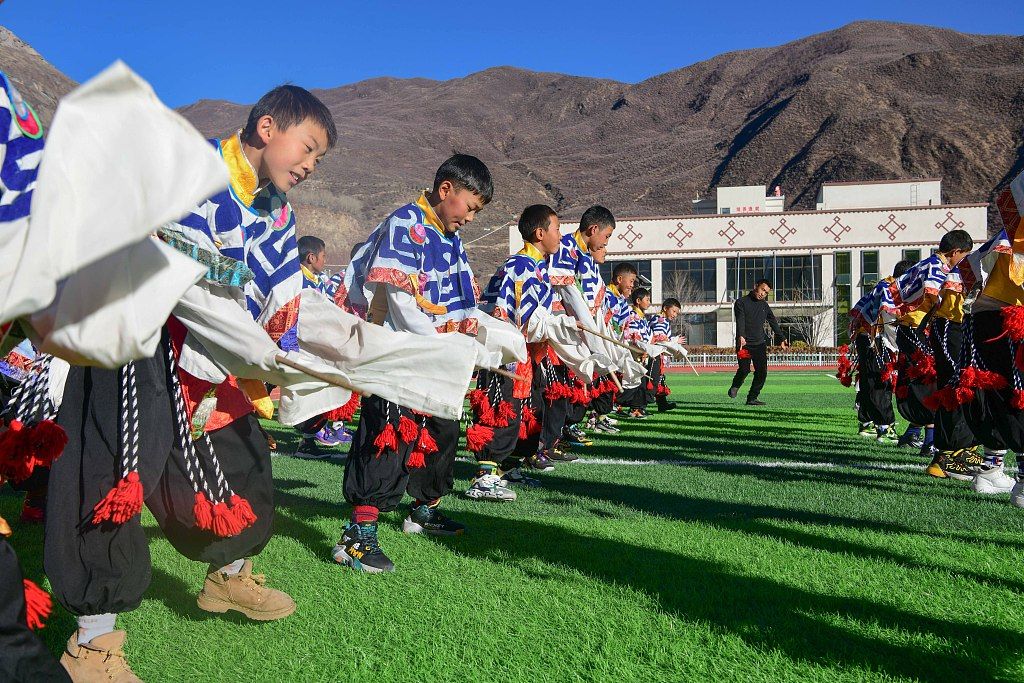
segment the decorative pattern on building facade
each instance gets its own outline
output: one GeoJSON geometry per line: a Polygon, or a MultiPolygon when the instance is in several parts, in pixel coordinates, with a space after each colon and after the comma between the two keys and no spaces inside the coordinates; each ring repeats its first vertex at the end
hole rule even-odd
{"type": "Polygon", "coordinates": [[[887,222],[878,226],[878,230],[887,234],[889,241],[895,241],[897,233],[898,233],[906,228],[906,224],[897,222],[894,214],[889,214],[887,222]]]}
{"type": "Polygon", "coordinates": [[[682,222],[678,222],[675,227],[675,229],[667,234],[668,237],[676,241],[676,245],[678,248],[682,248],[686,239],[693,237],[693,233],[685,229],[682,222]]]}
{"type": "Polygon", "coordinates": [[[797,230],[787,224],[786,218],[782,217],[779,221],[779,225],[773,228],[770,232],[779,239],[780,244],[785,245],[788,239],[791,235],[796,234],[797,230]]]}
{"type": "Polygon", "coordinates": [[[840,243],[842,239],[843,234],[851,231],[851,226],[842,224],[840,216],[835,216],[832,224],[827,226],[823,230],[824,233],[831,235],[835,243],[840,243]]]}
{"type": "Polygon", "coordinates": [[[618,233],[618,239],[626,241],[627,247],[628,249],[632,249],[636,241],[640,240],[643,236],[643,234],[635,230],[633,225],[629,222],[625,231],[618,233]]]}
{"type": "Polygon", "coordinates": [[[945,217],[942,221],[935,224],[936,228],[948,233],[950,230],[957,229],[963,229],[965,225],[963,221],[956,220],[952,211],[947,211],[945,217]],[[951,223],[951,225],[947,225],[947,223],[951,223]]]}
{"type": "Polygon", "coordinates": [[[738,237],[745,235],[745,231],[741,229],[736,228],[734,220],[729,220],[726,228],[718,231],[719,236],[726,237],[729,246],[733,246],[738,237]]]}

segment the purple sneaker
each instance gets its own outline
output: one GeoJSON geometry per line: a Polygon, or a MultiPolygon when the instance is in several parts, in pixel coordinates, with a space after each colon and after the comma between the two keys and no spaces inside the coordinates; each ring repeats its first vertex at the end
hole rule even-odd
{"type": "MultiPolygon", "coordinates": [[[[314,438],[319,445],[326,447],[332,447],[340,445],[342,442],[334,429],[329,424],[315,434],[314,438]]],[[[347,442],[350,443],[351,439],[347,442]]]]}

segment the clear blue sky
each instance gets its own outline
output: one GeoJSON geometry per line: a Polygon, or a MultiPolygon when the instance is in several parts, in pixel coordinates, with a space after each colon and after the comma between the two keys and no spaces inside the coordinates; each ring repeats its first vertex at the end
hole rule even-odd
{"type": "Polygon", "coordinates": [[[188,0],[6,0],[0,7],[0,22],[36,48],[43,56],[76,81],[84,80],[119,57],[150,81],[164,101],[175,107],[203,98],[223,98],[248,104],[277,83],[289,81],[308,87],[333,87],[377,76],[454,78],[498,64],[634,82],[732,50],[776,45],[862,19],[878,19],[940,26],[973,33],[1023,34],[1024,26],[1023,0],[987,0],[982,3],[945,0],[835,3],[827,0],[776,2],[704,2],[694,9],[684,0],[674,2],[546,0],[455,2],[253,0],[248,3],[188,0]]]}

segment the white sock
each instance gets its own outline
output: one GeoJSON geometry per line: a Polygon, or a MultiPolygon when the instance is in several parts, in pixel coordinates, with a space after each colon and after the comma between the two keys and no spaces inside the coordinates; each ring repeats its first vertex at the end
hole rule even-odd
{"type": "Polygon", "coordinates": [[[220,568],[219,571],[225,574],[230,575],[235,575],[239,573],[242,568],[244,564],[244,557],[243,559],[239,559],[220,568]]]}
{"type": "Polygon", "coordinates": [[[111,632],[115,630],[115,625],[116,613],[103,613],[105,614],[78,616],[77,619],[79,629],[77,641],[79,645],[88,643],[95,638],[111,632]]]}

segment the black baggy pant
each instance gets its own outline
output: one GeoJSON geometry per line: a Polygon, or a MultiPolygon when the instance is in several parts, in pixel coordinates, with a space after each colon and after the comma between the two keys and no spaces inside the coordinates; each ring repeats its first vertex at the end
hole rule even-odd
{"type": "Polygon", "coordinates": [[[26,607],[24,597],[23,578],[18,560],[13,549],[5,539],[0,538],[0,681],[16,683],[71,683],[68,675],[38,637],[26,624],[26,607]]]}
{"type": "Polygon", "coordinates": [[[976,399],[962,407],[964,417],[977,440],[986,447],[993,450],[1011,450],[1019,454],[1024,453],[1024,411],[1013,407],[1013,389],[1011,380],[1014,361],[1014,352],[1009,341],[1004,335],[1001,311],[985,311],[976,313],[965,318],[965,328],[973,327],[973,337],[980,363],[987,369],[997,373],[1008,380],[1009,387],[999,390],[975,390],[976,399]]]}
{"type": "Polygon", "coordinates": [[[747,400],[752,401],[757,399],[765,383],[767,375],[767,343],[752,345],[748,343],[745,347],[750,354],[750,358],[740,359],[738,369],[732,381],[732,387],[738,389],[742,386],[753,365],[754,373],[752,383],[748,392],[747,400]]]}
{"type": "Polygon", "coordinates": [[[551,401],[545,398],[544,392],[550,381],[557,381],[555,370],[546,359],[533,364],[533,379],[530,403],[542,427],[539,433],[518,441],[513,454],[519,457],[527,457],[535,454],[540,450],[551,449],[559,440],[565,425],[568,408],[568,400],[564,398],[551,401]]]}
{"type": "Polygon", "coordinates": [[[415,415],[409,410],[376,396],[363,399],[359,423],[346,463],[343,486],[345,500],[352,505],[370,505],[385,513],[396,509],[405,493],[420,501],[431,501],[442,497],[451,491],[454,484],[454,466],[460,433],[459,421],[433,417],[425,417],[425,426],[438,445],[438,452],[425,455],[425,467],[409,468],[408,461],[414,445],[402,443],[398,438],[398,450],[386,450],[379,455],[374,442],[389,421],[397,428],[399,416],[405,416],[419,423],[423,418],[415,415]]]}
{"type": "Polygon", "coordinates": [[[891,385],[882,381],[883,366],[868,334],[858,334],[855,340],[858,362],[859,379],[857,397],[860,422],[873,422],[876,426],[891,425],[895,423],[895,415],[893,407],[891,385]]]}
{"type": "Polygon", "coordinates": [[[519,437],[523,400],[512,397],[515,382],[509,378],[482,370],[478,377],[478,388],[488,391],[488,397],[496,411],[499,399],[507,401],[512,405],[517,417],[504,427],[493,427],[494,437],[476,456],[478,462],[488,461],[500,464],[510,457],[515,450],[519,437]]]}
{"type": "Polygon", "coordinates": [[[936,414],[924,405],[923,401],[937,389],[934,383],[926,383],[919,379],[909,379],[907,371],[911,356],[922,347],[926,347],[929,343],[922,332],[911,326],[900,324],[897,328],[896,340],[898,349],[903,358],[899,371],[896,394],[896,403],[899,413],[913,425],[920,426],[933,424],[936,414]]]}
{"type": "MultiPolygon", "coordinates": [[[[935,360],[936,374],[936,387],[940,388],[945,386],[957,371],[963,336],[962,324],[938,317],[932,319],[930,340],[935,360]]],[[[934,447],[942,452],[972,447],[976,442],[973,434],[964,418],[962,407],[958,406],[954,411],[948,411],[941,408],[935,412],[934,435],[934,447]]]]}
{"type": "MultiPolygon", "coordinates": [[[[50,474],[43,561],[57,600],[74,615],[119,613],[138,608],[151,577],[151,563],[146,536],[139,515],[121,525],[106,523],[96,527],[91,521],[93,508],[119,480],[120,372],[99,368],[71,367],[58,419],[70,439],[62,456],[55,461],[50,474]]],[[[154,357],[136,362],[139,409],[140,456],[139,471],[147,506],[173,547],[186,557],[217,567],[260,552],[269,540],[274,516],[272,475],[269,450],[253,413],[209,434],[228,484],[251,504],[258,521],[235,537],[221,538],[193,526],[194,491],[187,476],[175,430],[164,341],[154,357]]],[[[197,439],[195,446],[204,461],[209,457],[205,439],[197,439]]]]}

